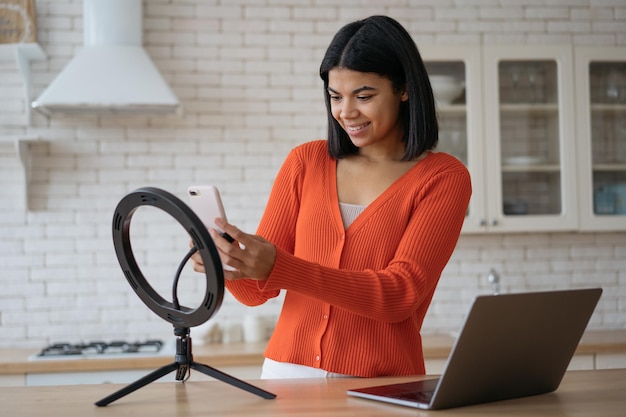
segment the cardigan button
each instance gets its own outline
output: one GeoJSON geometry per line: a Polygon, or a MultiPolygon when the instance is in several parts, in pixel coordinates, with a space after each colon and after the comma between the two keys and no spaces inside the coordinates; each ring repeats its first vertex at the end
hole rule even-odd
{"type": "Polygon", "coordinates": [[[318,354],[315,358],[316,361],[320,361],[320,357],[318,354]]]}

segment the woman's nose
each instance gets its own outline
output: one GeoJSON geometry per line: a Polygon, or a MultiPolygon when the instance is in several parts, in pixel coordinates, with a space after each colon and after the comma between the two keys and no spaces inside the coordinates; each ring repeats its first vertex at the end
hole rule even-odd
{"type": "Polygon", "coordinates": [[[358,115],[358,111],[352,100],[344,100],[342,103],[341,112],[340,110],[340,115],[342,119],[348,119],[356,117],[358,115]]]}

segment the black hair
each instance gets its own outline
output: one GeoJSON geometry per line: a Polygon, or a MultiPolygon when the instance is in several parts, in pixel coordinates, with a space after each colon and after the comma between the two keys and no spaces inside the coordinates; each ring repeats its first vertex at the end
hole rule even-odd
{"type": "Polygon", "coordinates": [[[435,147],[438,141],[438,125],[434,99],[427,72],[417,47],[410,35],[400,23],[388,16],[372,16],[348,24],[341,28],[333,38],[320,65],[320,76],[324,82],[324,92],[328,121],[328,150],[331,156],[338,159],[358,153],[358,149],[351,141],[348,135],[332,115],[330,99],[328,92],[328,76],[330,69],[343,68],[360,72],[373,73],[390,79],[396,92],[407,91],[408,100],[401,103],[400,116],[404,126],[404,135],[403,140],[406,144],[403,160],[410,160],[435,147]]]}

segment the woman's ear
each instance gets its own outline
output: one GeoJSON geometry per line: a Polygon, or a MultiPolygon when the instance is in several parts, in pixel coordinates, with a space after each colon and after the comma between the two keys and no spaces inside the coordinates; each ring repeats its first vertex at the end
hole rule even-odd
{"type": "Polygon", "coordinates": [[[408,89],[406,83],[404,87],[401,91],[401,93],[400,98],[403,103],[409,99],[408,93],[408,89]]]}

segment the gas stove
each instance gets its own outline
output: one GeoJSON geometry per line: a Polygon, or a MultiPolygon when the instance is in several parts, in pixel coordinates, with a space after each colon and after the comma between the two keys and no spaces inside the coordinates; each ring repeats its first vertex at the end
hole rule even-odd
{"type": "Polygon", "coordinates": [[[159,340],[151,340],[131,342],[119,340],[110,342],[98,341],[94,341],[82,343],[54,343],[44,348],[37,354],[32,356],[30,360],[49,359],[66,359],[93,358],[132,357],[159,356],[165,354],[165,345],[163,341],[159,340]]]}

